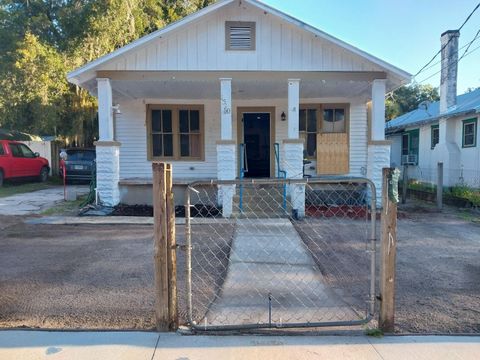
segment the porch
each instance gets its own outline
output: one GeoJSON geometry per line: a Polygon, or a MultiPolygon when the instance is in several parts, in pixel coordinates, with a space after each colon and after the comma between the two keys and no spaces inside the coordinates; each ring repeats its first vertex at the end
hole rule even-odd
{"type": "Polygon", "coordinates": [[[380,191],[381,168],[389,165],[389,144],[384,141],[384,100],[386,90],[390,85],[384,72],[357,72],[205,71],[97,71],[97,77],[86,85],[99,97],[99,115],[100,139],[97,143],[98,177],[98,191],[103,202],[112,205],[140,198],[140,192],[149,192],[151,181],[151,161],[166,161],[173,164],[175,184],[180,196],[187,183],[207,179],[230,180],[246,178],[276,178],[301,179],[305,174],[313,177],[326,175],[368,177],[374,181],[380,191]]]}

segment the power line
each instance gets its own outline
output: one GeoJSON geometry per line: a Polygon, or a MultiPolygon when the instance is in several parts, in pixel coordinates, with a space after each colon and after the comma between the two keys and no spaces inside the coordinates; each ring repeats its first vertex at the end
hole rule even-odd
{"type": "MultiPolygon", "coordinates": [[[[454,64],[447,64],[440,69],[440,70],[426,78],[418,82],[415,83],[420,84],[424,82],[441,73],[442,70],[447,68],[454,64]]],[[[458,61],[458,62],[467,56],[480,49],[480,45],[469,52],[465,52],[462,56],[458,61]]]]}
{"type": "MultiPolygon", "coordinates": [[[[477,31],[477,35],[475,36],[473,40],[459,48],[454,54],[455,55],[459,53],[460,51],[461,50],[467,47],[470,47],[476,40],[480,39],[480,28],[478,33],[477,31]]],[[[438,60],[438,61],[426,68],[425,69],[424,71],[428,70],[434,67],[442,62],[442,60],[438,60]]],[[[469,50],[467,49],[465,52],[466,52],[469,50]]]]}
{"type": "Polygon", "coordinates": [[[480,29],[479,29],[476,34],[473,40],[470,42],[462,56],[460,57],[459,61],[465,57],[469,49],[474,41],[479,38],[480,33],[480,29]]]}
{"type": "MultiPolygon", "coordinates": [[[[458,58],[457,64],[465,57],[469,55],[475,51],[479,49],[479,47],[478,47],[471,51],[470,52],[468,51],[472,44],[480,38],[480,29],[479,29],[473,39],[469,42],[464,45],[459,49],[457,50],[455,54],[458,54],[460,50],[466,48],[465,52],[462,55],[459,59],[458,58]]],[[[419,84],[422,83],[440,73],[443,69],[447,69],[449,65],[448,63],[444,65],[443,64],[440,70],[428,77],[418,82],[416,81],[414,76],[411,83],[415,83],[419,84]]],[[[386,96],[391,97],[393,96],[393,93],[404,85],[400,85],[394,89],[389,92],[386,96]]],[[[434,64],[425,69],[426,70],[432,68],[442,62],[442,59],[434,64]]]]}
{"type": "MultiPolygon", "coordinates": [[[[448,42],[437,52],[429,62],[425,65],[413,76],[414,78],[417,76],[434,61],[437,57],[448,45],[452,40],[452,38],[450,38],[448,42]]],[[[475,12],[480,6],[480,1],[469,15],[468,15],[466,19],[458,29],[458,31],[460,31],[470,19],[475,12]]]]}

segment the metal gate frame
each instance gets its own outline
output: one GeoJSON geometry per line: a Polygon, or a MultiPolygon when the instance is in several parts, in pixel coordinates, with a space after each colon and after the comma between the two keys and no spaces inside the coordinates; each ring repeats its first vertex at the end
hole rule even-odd
{"type": "Polygon", "coordinates": [[[376,186],[370,179],[359,177],[342,177],[338,178],[333,176],[325,178],[283,179],[259,179],[227,180],[196,181],[189,184],[186,191],[185,212],[186,259],[186,269],[187,279],[186,283],[187,297],[188,322],[191,329],[201,332],[206,331],[226,331],[245,330],[278,329],[319,328],[323,327],[352,326],[364,325],[372,320],[375,314],[376,292],[376,246],[377,240],[376,217],[377,205],[376,186]],[[241,190],[244,185],[263,185],[305,185],[312,184],[340,184],[344,185],[353,184],[365,184],[368,190],[369,198],[366,205],[370,210],[370,239],[367,238],[366,253],[370,254],[369,292],[367,301],[368,305],[365,318],[361,320],[318,322],[284,323],[249,324],[235,325],[199,325],[193,320],[192,289],[192,257],[191,204],[191,192],[200,193],[194,188],[201,186],[212,186],[233,185],[238,186],[241,190]]]}

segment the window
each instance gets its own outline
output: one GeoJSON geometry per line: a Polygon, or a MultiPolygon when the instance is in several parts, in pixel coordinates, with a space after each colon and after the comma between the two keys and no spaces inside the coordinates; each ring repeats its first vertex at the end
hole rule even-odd
{"type": "Polygon", "coordinates": [[[35,155],[29,147],[23,144],[19,144],[18,146],[19,146],[24,158],[35,158],[35,155]]]}
{"type": "Polygon", "coordinates": [[[410,136],[409,133],[406,133],[402,135],[402,156],[410,155],[409,154],[409,147],[410,139],[409,141],[410,136]]]}
{"type": "Polygon", "coordinates": [[[414,130],[406,131],[402,136],[402,164],[408,163],[411,164],[418,164],[419,146],[419,128],[414,130]]]}
{"type": "Polygon", "coordinates": [[[150,105],[148,115],[148,127],[149,159],[156,160],[160,159],[175,160],[203,160],[203,107],[186,105],[176,106],[164,106],[150,105]]]}
{"type": "Polygon", "coordinates": [[[299,124],[300,138],[304,139],[306,158],[316,158],[316,147],[318,127],[318,109],[301,109],[299,115],[299,124]]]}
{"type": "Polygon", "coordinates": [[[5,155],[5,151],[4,150],[3,145],[4,144],[0,143],[0,156],[5,155]]]}
{"type": "Polygon", "coordinates": [[[345,133],[345,122],[346,124],[345,116],[345,112],[346,112],[344,108],[323,108],[322,133],[345,133]]]}
{"type": "Polygon", "coordinates": [[[226,22],[225,25],[226,50],[230,50],[251,51],[255,50],[256,46],[256,26],[255,22],[226,22]]]}
{"type": "Polygon", "coordinates": [[[439,142],[439,125],[432,125],[431,128],[431,149],[434,149],[437,143],[438,144],[439,142]]]}
{"type": "Polygon", "coordinates": [[[304,140],[305,148],[305,156],[309,159],[315,159],[317,154],[317,133],[346,133],[347,114],[348,105],[333,105],[301,105],[299,115],[299,127],[300,137],[304,140]]]}
{"type": "Polygon", "coordinates": [[[23,157],[23,154],[21,149],[19,145],[17,144],[9,144],[10,150],[12,154],[13,157],[23,157]]]}
{"type": "Polygon", "coordinates": [[[468,119],[463,121],[463,132],[462,145],[464,148],[471,147],[475,147],[476,145],[477,129],[477,119],[475,118],[473,119],[468,119]]]}
{"type": "Polygon", "coordinates": [[[67,159],[71,161],[94,161],[96,157],[96,155],[95,151],[85,150],[76,150],[71,149],[67,150],[67,159]]]}

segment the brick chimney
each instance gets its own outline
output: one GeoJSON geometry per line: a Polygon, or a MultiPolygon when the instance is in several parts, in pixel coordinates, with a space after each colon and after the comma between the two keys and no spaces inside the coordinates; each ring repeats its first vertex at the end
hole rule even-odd
{"type": "Polygon", "coordinates": [[[440,93],[440,115],[448,111],[448,109],[456,105],[457,87],[458,54],[458,40],[461,33],[457,30],[448,30],[441,35],[441,70],[440,93]]]}

